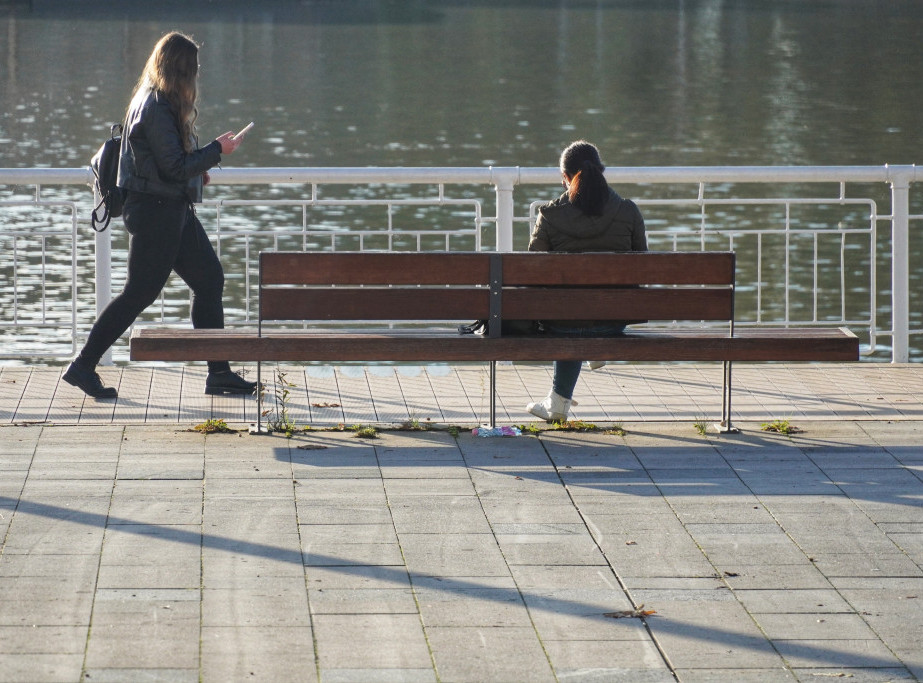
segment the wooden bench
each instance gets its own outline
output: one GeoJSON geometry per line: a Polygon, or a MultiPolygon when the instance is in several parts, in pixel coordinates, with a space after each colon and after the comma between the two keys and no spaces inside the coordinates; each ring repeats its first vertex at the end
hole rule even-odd
{"type": "Polygon", "coordinates": [[[192,361],[399,361],[422,362],[481,361],[490,363],[490,425],[496,424],[496,361],[605,360],[644,361],[723,361],[724,367],[721,428],[731,430],[731,361],[857,361],[859,340],[847,329],[761,327],[739,330],[734,327],[735,254],[730,252],[608,253],[483,253],[265,252],[260,254],[258,329],[254,330],[204,330],[137,327],[131,335],[131,360],[192,361]],[[595,319],[645,320],[669,324],[658,328],[631,328],[621,337],[562,338],[549,335],[501,335],[502,320],[556,320],[595,319]],[[488,319],[488,331],[485,335],[459,334],[457,324],[488,319]],[[266,329],[269,323],[298,323],[298,329],[266,329]]]}

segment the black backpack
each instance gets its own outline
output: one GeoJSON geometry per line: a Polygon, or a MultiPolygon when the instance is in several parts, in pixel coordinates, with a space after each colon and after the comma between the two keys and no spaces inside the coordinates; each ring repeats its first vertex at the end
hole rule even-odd
{"type": "Polygon", "coordinates": [[[105,231],[109,225],[111,218],[121,216],[125,194],[124,190],[116,185],[117,179],[121,146],[122,124],[116,123],[111,126],[110,138],[105,141],[91,160],[90,165],[95,176],[94,191],[99,200],[92,213],[91,224],[94,230],[98,232],[105,231]]]}

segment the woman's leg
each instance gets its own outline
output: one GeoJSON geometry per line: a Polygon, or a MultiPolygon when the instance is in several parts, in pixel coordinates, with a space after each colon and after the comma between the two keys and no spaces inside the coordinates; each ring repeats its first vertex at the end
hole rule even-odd
{"type": "MultiPolygon", "coordinates": [[[[189,210],[181,238],[181,247],[174,263],[173,268],[189,287],[192,293],[191,319],[194,329],[223,329],[224,325],[223,297],[224,275],[220,261],[201,223],[193,210],[189,210]]],[[[226,361],[208,361],[209,373],[230,371],[230,364],[226,361]]]]}
{"type": "Polygon", "coordinates": [[[130,234],[126,283],[122,292],[112,300],[96,321],[83,348],[63,375],[64,381],[79,388],[89,395],[98,398],[115,398],[118,390],[103,385],[95,369],[102,356],[128,328],[142,311],[154,301],[168,279],[178,247],[185,209],[184,203],[150,195],[131,193],[126,202],[123,213],[126,226],[130,234]]]}
{"type": "Polygon", "coordinates": [[[582,361],[554,361],[553,366],[553,392],[566,399],[571,399],[581,371],[582,361]]]}
{"type": "MultiPolygon", "coordinates": [[[[562,420],[566,418],[571,405],[577,405],[573,398],[573,393],[581,371],[582,361],[559,360],[554,362],[553,381],[552,389],[543,401],[530,403],[526,407],[527,411],[546,420],[562,420]]],[[[625,325],[618,323],[581,328],[569,328],[556,326],[552,324],[546,326],[550,333],[559,335],[563,338],[574,337],[620,336],[624,331],[625,325]]]]}
{"type": "Polygon", "coordinates": [[[172,265],[173,270],[179,275],[190,288],[192,295],[191,320],[194,327],[200,329],[222,329],[224,325],[223,297],[224,275],[220,261],[202,225],[190,207],[185,221],[180,239],[180,247],[172,265]]]}
{"type": "Polygon", "coordinates": [[[93,327],[79,357],[85,367],[94,368],[104,354],[137,318],[140,313],[155,301],[167,281],[179,248],[179,239],[186,209],[183,202],[146,194],[130,193],[123,214],[126,226],[131,235],[129,244],[127,276],[123,291],[113,299],[100,315],[93,327]]]}
{"type": "MultiPolygon", "coordinates": [[[[192,290],[192,304],[191,315],[193,326],[199,329],[224,329],[223,297],[224,275],[220,261],[202,225],[194,211],[190,209],[183,231],[180,250],[172,267],[192,290]]],[[[256,387],[256,383],[247,381],[232,371],[228,360],[208,361],[208,373],[205,390],[207,394],[252,394],[256,387]]]]}

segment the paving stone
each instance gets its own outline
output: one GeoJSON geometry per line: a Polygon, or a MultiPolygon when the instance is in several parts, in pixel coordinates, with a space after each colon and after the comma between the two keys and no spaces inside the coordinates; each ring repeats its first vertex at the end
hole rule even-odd
{"type": "Polygon", "coordinates": [[[810,558],[820,571],[830,577],[873,577],[878,576],[893,577],[897,576],[916,577],[923,577],[923,569],[903,553],[895,552],[886,554],[880,554],[872,556],[860,553],[843,554],[813,553],[810,558]]]}
{"type": "Polygon", "coordinates": [[[85,680],[91,680],[95,683],[122,683],[127,680],[136,683],[199,683],[199,672],[197,668],[178,669],[174,668],[125,668],[113,667],[109,668],[90,669],[86,671],[85,680]]]}
{"type": "Polygon", "coordinates": [[[202,592],[201,618],[203,627],[250,627],[254,626],[287,627],[310,626],[310,618],[307,597],[303,582],[292,580],[287,581],[277,578],[271,585],[261,588],[236,587],[232,589],[224,588],[206,588],[202,592]]]}
{"type": "Polygon", "coordinates": [[[367,565],[373,564],[393,566],[402,566],[404,562],[401,552],[401,547],[397,542],[391,543],[324,543],[312,542],[304,549],[304,564],[309,567],[318,566],[367,565]]]}
{"type": "Polygon", "coordinates": [[[517,627],[530,628],[529,616],[519,591],[510,577],[466,577],[448,578],[414,577],[414,591],[425,628],[436,626],[517,627]]]}
{"type": "Polygon", "coordinates": [[[94,625],[87,645],[85,665],[87,669],[158,669],[167,661],[171,669],[197,669],[199,661],[199,623],[197,619],[172,620],[168,614],[160,620],[131,625],[129,629],[124,623],[109,623],[94,625]]]}
{"type": "Polygon", "coordinates": [[[862,668],[871,669],[901,669],[903,664],[878,640],[856,640],[838,639],[812,640],[808,639],[794,640],[781,640],[774,640],[773,644],[793,669],[815,668],[840,669],[862,668]]]}
{"type": "Polygon", "coordinates": [[[241,585],[248,585],[257,579],[268,577],[303,578],[305,570],[301,551],[293,548],[281,548],[256,544],[245,544],[237,550],[203,549],[200,585],[211,588],[231,588],[241,585]]]}
{"type": "Polygon", "coordinates": [[[431,669],[409,669],[387,668],[364,669],[346,668],[325,669],[323,673],[323,681],[337,683],[435,683],[437,674],[431,669]]]}
{"type": "Polygon", "coordinates": [[[316,614],[418,614],[418,609],[411,588],[359,589],[326,589],[310,590],[308,596],[311,613],[316,614]]]}
{"type": "Polygon", "coordinates": [[[847,679],[852,683],[896,683],[900,681],[915,681],[920,680],[905,668],[890,668],[858,669],[846,667],[832,667],[828,668],[794,668],[794,674],[800,683],[817,683],[817,681],[847,679]]]}
{"type": "Polygon", "coordinates": [[[334,615],[323,614],[314,616],[314,631],[322,678],[328,669],[431,669],[431,659],[418,615],[391,614],[359,615],[334,615]]]}
{"type": "Polygon", "coordinates": [[[515,680],[542,681],[554,681],[555,677],[542,650],[542,646],[532,628],[504,627],[500,628],[460,627],[433,627],[427,629],[427,636],[441,681],[511,681],[515,680]]]}
{"type": "Polygon", "coordinates": [[[407,588],[411,587],[410,577],[405,567],[380,566],[368,565],[330,567],[320,566],[305,567],[305,572],[307,585],[310,590],[369,589],[388,589],[407,588]]]}
{"type": "Polygon", "coordinates": [[[568,589],[572,588],[591,589],[597,588],[604,589],[614,589],[619,587],[618,580],[610,568],[597,566],[531,565],[510,566],[510,571],[518,587],[524,591],[531,591],[545,589],[568,589]]]}
{"type": "Polygon", "coordinates": [[[668,680],[673,677],[665,661],[653,642],[637,640],[616,641],[568,640],[544,640],[542,644],[559,679],[568,680],[578,680],[653,681],[668,680]],[[634,678],[629,677],[630,672],[634,674],[634,678]]]}
{"type": "Polygon", "coordinates": [[[746,668],[730,669],[676,669],[677,677],[684,683],[724,683],[729,680],[735,683],[790,683],[798,680],[793,672],[781,667],[771,669],[746,668]]]}
{"type": "Polygon", "coordinates": [[[510,572],[492,534],[461,534],[445,535],[423,534],[401,534],[400,539],[401,549],[408,569],[411,573],[440,576],[507,576],[510,572]]]}
{"type": "Polygon", "coordinates": [[[71,594],[51,593],[42,597],[24,594],[8,599],[0,601],[0,626],[77,626],[84,627],[89,625],[93,601],[93,594],[89,592],[71,594]]]}
{"type": "Polygon", "coordinates": [[[388,479],[385,483],[388,496],[421,496],[425,497],[446,496],[475,496],[476,492],[470,478],[466,476],[465,478],[435,479],[427,479],[422,481],[414,479],[388,479]]]}
{"type": "Polygon", "coordinates": [[[807,612],[798,614],[786,613],[763,613],[754,615],[762,630],[773,640],[795,640],[797,635],[798,639],[811,640],[877,640],[877,637],[864,620],[857,614],[839,614],[824,612],[807,612]]]}
{"type": "Polygon", "coordinates": [[[504,557],[509,565],[522,564],[534,564],[591,565],[607,566],[607,562],[597,545],[587,533],[580,536],[537,534],[518,534],[514,535],[496,534],[496,538],[504,557]]]}
{"type": "Polygon", "coordinates": [[[520,501],[496,500],[489,500],[481,499],[481,504],[486,515],[491,524],[514,523],[554,523],[585,524],[572,503],[560,503],[544,504],[538,499],[520,501]]]}
{"type": "Polygon", "coordinates": [[[417,533],[490,533],[490,528],[479,500],[473,496],[440,496],[436,498],[424,498],[420,496],[403,496],[393,495],[390,499],[390,508],[395,527],[399,533],[406,531],[417,533]]]}
{"type": "Polygon", "coordinates": [[[735,596],[751,614],[762,613],[777,613],[781,614],[802,613],[817,614],[837,612],[842,613],[854,611],[851,607],[836,590],[811,589],[799,590],[789,588],[781,589],[738,589],[733,592],[735,596]]]}
{"type": "Polygon", "coordinates": [[[6,654],[0,653],[0,671],[6,681],[15,682],[21,681],[26,682],[40,681],[44,683],[71,683],[81,679],[83,660],[83,654],[44,654],[26,653],[6,654]]]}
{"type": "Polygon", "coordinates": [[[220,683],[243,680],[285,681],[311,683],[318,680],[312,633],[310,627],[262,626],[238,627],[203,626],[201,643],[202,655],[202,683],[220,683]]]}
{"type": "Polygon", "coordinates": [[[87,626],[38,626],[31,624],[25,624],[18,626],[0,626],[0,662],[3,655],[20,655],[25,654],[42,655],[52,655],[59,654],[64,655],[83,654],[86,644],[87,635],[89,630],[87,626]]]}

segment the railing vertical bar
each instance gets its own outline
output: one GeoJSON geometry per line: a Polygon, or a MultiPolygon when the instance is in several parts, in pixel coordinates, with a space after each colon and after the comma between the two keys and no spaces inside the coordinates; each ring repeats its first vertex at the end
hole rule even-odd
{"type": "Polygon", "coordinates": [[[909,176],[896,170],[891,179],[892,199],[892,327],[893,334],[892,347],[892,363],[906,363],[909,359],[909,186],[909,176]]]}
{"type": "MultiPolygon", "coordinates": [[[[96,317],[98,317],[110,302],[112,297],[112,262],[111,229],[95,233],[96,307],[96,317]]],[[[101,363],[105,365],[112,365],[113,359],[111,347],[103,355],[101,363]]]]}
{"type": "Polygon", "coordinates": [[[756,257],[757,265],[756,290],[757,297],[756,308],[756,322],[759,323],[762,321],[762,284],[763,280],[762,276],[763,256],[762,258],[763,244],[763,236],[761,233],[757,235],[757,253],[756,257]]]}
{"type": "MultiPolygon", "coordinates": [[[[846,298],[847,293],[846,284],[846,250],[847,246],[846,239],[846,234],[842,232],[841,236],[840,259],[840,287],[841,309],[841,321],[846,321],[846,309],[847,311],[846,298]]],[[[815,250],[815,271],[817,268],[818,256],[815,250]]],[[[873,283],[870,288],[874,287],[873,283]]]]}
{"type": "Polygon", "coordinates": [[[790,286],[790,274],[791,216],[791,206],[789,202],[785,202],[785,227],[784,231],[785,237],[784,241],[785,247],[785,256],[784,261],[785,265],[784,272],[784,322],[786,325],[790,324],[790,297],[791,293],[790,286]]]}

